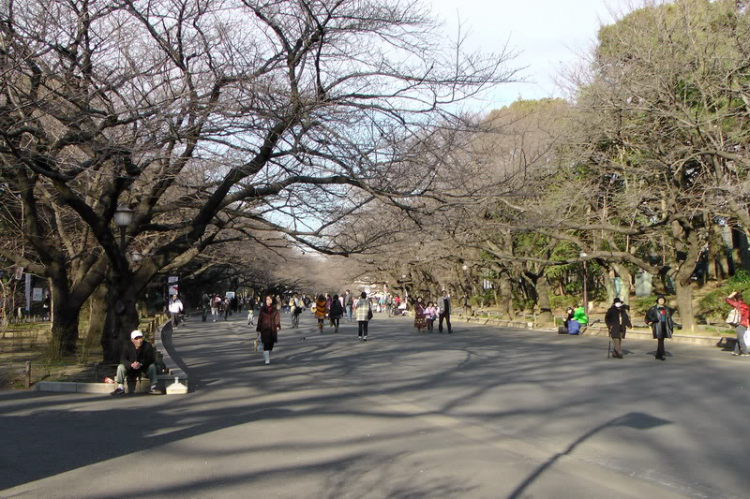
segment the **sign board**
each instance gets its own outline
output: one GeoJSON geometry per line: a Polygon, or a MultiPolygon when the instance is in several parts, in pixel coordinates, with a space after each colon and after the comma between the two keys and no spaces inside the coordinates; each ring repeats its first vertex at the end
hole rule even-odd
{"type": "Polygon", "coordinates": [[[170,296],[177,295],[178,293],[178,285],[174,284],[176,285],[170,285],[168,289],[168,295],[170,296]]]}
{"type": "Polygon", "coordinates": [[[39,302],[43,301],[43,288],[34,287],[32,291],[32,301],[35,302],[39,302]]]}
{"type": "Polygon", "coordinates": [[[23,273],[24,267],[18,266],[20,267],[16,267],[15,275],[15,279],[17,280],[21,280],[23,276],[23,273]]]}
{"type": "Polygon", "coordinates": [[[235,298],[235,292],[231,291],[227,291],[225,294],[226,298],[231,299],[235,298]]]}
{"type": "Polygon", "coordinates": [[[177,276],[169,276],[168,279],[168,284],[171,284],[176,283],[179,281],[179,277],[177,276]]]}

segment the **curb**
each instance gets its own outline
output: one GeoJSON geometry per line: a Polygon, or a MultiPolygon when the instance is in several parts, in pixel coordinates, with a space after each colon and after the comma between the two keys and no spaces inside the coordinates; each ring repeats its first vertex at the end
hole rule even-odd
{"type": "MultiPolygon", "coordinates": [[[[535,328],[533,322],[527,322],[503,320],[488,318],[478,318],[472,317],[458,316],[463,322],[485,325],[532,331],[557,333],[557,329],[545,328],[535,328]]],[[[734,338],[730,336],[697,336],[678,334],[673,334],[671,341],[679,343],[689,344],[708,347],[724,347],[725,337],[732,341],[734,338]]],[[[629,329],[626,334],[627,339],[644,340],[653,340],[652,332],[648,331],[629,329]]],[[[608,337],[606,328],[600,327],[593,327],[586,330],[584,336],[593,336],[608,337]]]]}
{"type": "MultiPolygon", "coordinates": [[[[154,347],[161,356],[164,363],[169,370],[169,374],[162,374],[158,376],[159,381],[158,385],[163,387],[166,394],[188,394],[188,376],[175,363],[164,346],[163,336],[171,333],[171,319],[159,327],[154,337],[154,347]],[[164,333],[169,324],[169,333],[164,333]],[[168,383],[174,378],[174,383],[168,383]]],[[[110,383],[60,382],[42,381],[36,383],[32,391],[38,392],[67,393],[110,394],[114,389],[115,385],[110,383]]],[[[136,382],[134,393],[147,393],[149,388],[149,382],[136,382]]]]}

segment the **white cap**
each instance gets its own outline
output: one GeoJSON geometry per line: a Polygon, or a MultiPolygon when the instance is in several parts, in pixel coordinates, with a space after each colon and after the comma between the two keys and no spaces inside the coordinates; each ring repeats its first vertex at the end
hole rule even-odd
{"type": "Polygon", "coordinates": [[[142,331],[138,330],[135,330],[131,332],[131,339],[134,339],[138,337],[143,337],[143,335],[142,331]]]}

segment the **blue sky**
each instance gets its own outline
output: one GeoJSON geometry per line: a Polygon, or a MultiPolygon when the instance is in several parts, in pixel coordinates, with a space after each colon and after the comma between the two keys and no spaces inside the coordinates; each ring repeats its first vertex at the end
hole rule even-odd
{"type": "Polygon", "coordinates": [[[521,97],[525,99],[534,99],[553,96],[562,96],[562,91],[555,85],[561,68],[575,63],[582,54],[594,46],[597,32],[602,24],[611,24],[614,18],[613,13],[629,12],[642,3],[625,0],[431,0],[424,0],[432,9],[435,16],[443,21],[448,35],[455,37],[459,18],[464,30],[469,30],[469,41],[474,49],[499,53],[509,40],[509,46],[521,54],[510,64],[521,67],[528,66],[523,74],[530,82],[504,85],[486,96],[485,100],[477,105],[482,108],[489,110],[507,105],[521,97]]]}

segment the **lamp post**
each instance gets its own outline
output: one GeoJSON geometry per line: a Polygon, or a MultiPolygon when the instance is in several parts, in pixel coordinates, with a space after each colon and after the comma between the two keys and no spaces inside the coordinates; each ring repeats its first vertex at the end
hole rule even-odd
{"type": "Polygon", "coordinates": [[[120,230],[120,250],[124,252],[125,244],[125,232],[127,227],[131,224],[134,211],[124,204],[119,204],[114,215],[114,221],[120,230]]]}
{"type": "Polygon", "coordinates": [[[583,304],[584,312],[588,315],[588,307],[587,284],[587,262],[585,259],[588,255],[584,252],[580,252],[580,258],[584,259],[583,262],[583,304]]]}

